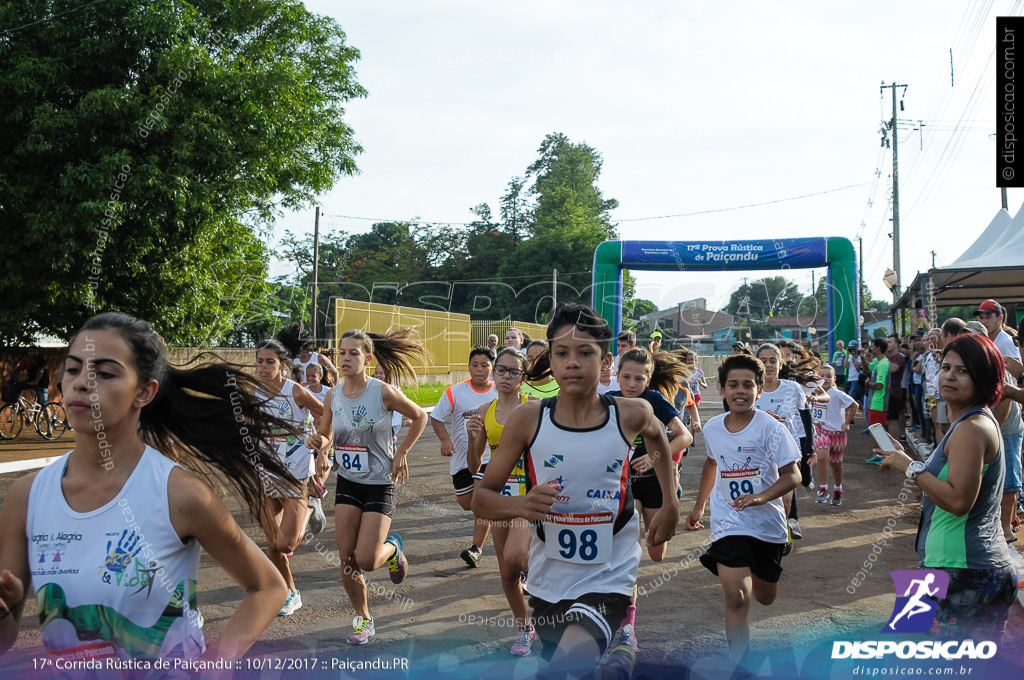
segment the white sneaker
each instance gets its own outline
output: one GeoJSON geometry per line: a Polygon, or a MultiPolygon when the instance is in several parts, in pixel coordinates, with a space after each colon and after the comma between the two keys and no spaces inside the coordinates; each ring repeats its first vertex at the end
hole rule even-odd
{"type": "Polygon", "coordinates": [[[307,529],[311,534],[316,535],[320,534],[323,530],[326,524],[326,518],[323,509],[322,500],[315,496],[308,497],[308,505],[312,510],[308,523],[307,529]]]}
{"type": "Polygon", "coordinates": [[[300,595],[299,591],[294,591],[289,593],[288,598],[279,613],[279,616],[289,616],[302,607],[301,595],[300,595]]]}

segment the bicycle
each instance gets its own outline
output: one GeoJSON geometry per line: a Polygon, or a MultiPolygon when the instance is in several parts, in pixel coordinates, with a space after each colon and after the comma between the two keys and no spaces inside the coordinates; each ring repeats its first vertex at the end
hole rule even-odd
{"type": "Polygon", "coordinates": [[[26,421],[31,423],[39,435],[50,441],[57,441],[69,428],[65,410],[61,402],[48,402],[44,406],[35,401],[30,402],[21,394],[13,395],[9,386],[4,388],[3,400],[9,402],[0,409],[0,439],[9,440],[18,436],[22,430],[26,421]]]}

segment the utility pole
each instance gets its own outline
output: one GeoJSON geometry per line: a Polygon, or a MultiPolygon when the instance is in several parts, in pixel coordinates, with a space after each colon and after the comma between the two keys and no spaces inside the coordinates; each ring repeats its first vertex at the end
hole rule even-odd
{"type": "Polygon", "coordinates": [[[553,305],[552,310],[552,314],[554,313],[554,309],[557,308],[557,269],[553,269],[553,278],[552,282],[553,284],[552,293],[553,305]]]}
{"type": "Polygon", "coordinates": [[[882,84],[881,89],[891,88],[892,92],[892,118],[889,124],[892,135],[893,167],[893,229],[892,233],[893,247],[893,269],[896,275],[896,282],[892,289],[894,306],[893,312],[893,331],[897,332],[895,317],[897,313],[895,305],[899,300],[901,293],[900,239],[899,232],[899,201],[898,178],[898,132],[897,125],[898,121],[897,106],[897,88],[904,88],[904,95],[907,84],[898,84],[894,82],[889,85],[882,84]]]}
{"type": "Polygon", "coordinates": [[[858,324],[858,340],[860,341],[863,337],[863,325],[862,320],[865,312],[864,301],[863,266],[863,251],[862,238],[858,236],[858,256],[859,260],[858,273],[858,289],[860,316],[857,320],[858,324]]]}
{"type": "Polygon", "coordinates": [[[315,213],[314,240],[313,261],[313,284],[312,313],[311,322],[312,328],[311,330],[313,337],[315,343],[318,337],[316,328],[317,324],[318,304],[317,305],[318,279],[319,241],[319,226],[320,208],[316,206],[315,213]]]}

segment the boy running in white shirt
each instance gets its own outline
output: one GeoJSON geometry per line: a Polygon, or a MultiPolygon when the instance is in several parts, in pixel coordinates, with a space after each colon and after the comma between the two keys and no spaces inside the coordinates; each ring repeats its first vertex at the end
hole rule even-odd
{"type": "Polygon", "coordinates": [[[816,457],[818,469],[819,489],[816,502],[823,503],[828,502],[828,469],[832,471],[834,486],[831,504],[839,507],[842,503],[843,459],[846,447],[849,428],[858,410],[857,402],[844,392],[835,387],[835,373],[831,366],[822,366],[821,375],[824,381],[823,388],[830,398],[826,404],[812,403],[812,414],[818,424],[816,457]]]}
{"type": "Polygon", "coordinates": [[[734,355],[726,358],[719,369],[719,388],[728,408],[728,412],[710,420],[703,429],[708,456],[703,468],[697,500],[685,523],[686,530],[700,530],[706,503],[710,497],[712,543],[708,552],[700,558],[702,565],[719,576],[725,595],[726,635],[732,656],[739,660],[749,647],[749,609],[751,597],[767,606],[774,601],[781,572],[782,552],[787,540],[786,514],[781,497],[796,488],[801,479],[798,467],[800,452],[786,427],[767,413],[756,410],[755,405],[765,379],[764,365],[757,359],[746,355],[734,355]]]}

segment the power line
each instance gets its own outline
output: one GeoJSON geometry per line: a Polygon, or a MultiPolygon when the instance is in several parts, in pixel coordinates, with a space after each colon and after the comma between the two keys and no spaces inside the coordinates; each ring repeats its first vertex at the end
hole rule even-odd
{"type": "Polygon", "coordinates": [[[0,34],[10,34],[30,27],[48,22],[58,18],[107,1],[108,0],[93,0],[93,1],[42,19],[9,29],[0,29],[0,34]]]}
{"type": "Polygon", "coordinates": [[[683,218],[700,215],[730,211],[775,204],[833,193],[846,190],[865,186],[868,183],[864,182],[812,193],[781,199],[724,208],[704,210],[681,214],[667,215],[637,218],[628,218],[616,220],[619,222],[631,222],[673,218],[683,218]]]}
{"type": "MultiPolygon", "coordinates": [[[[615,219],[614,222],[633,222],[675,218],[683,218],[700,215],[731,211],[763,206],[804,199],[866,186],[868,182],[863,182],[812,193],[779,199],[724,208],[711,209],[681,214],[615,219]]],[[[382,218],[332,214],[322,214],[325,216],[337,218],[385,223],[394,223],[414,225],[424,224],[429,225],[468,226],[482,223],[478,222],[457,222],[436,220],[382,218]]]]}

